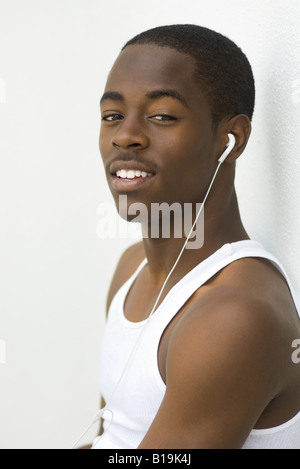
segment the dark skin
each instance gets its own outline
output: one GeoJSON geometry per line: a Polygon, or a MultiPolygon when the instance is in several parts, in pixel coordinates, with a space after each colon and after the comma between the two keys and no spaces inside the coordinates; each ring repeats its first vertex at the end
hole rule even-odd
{"type": "MultiPolygon", "coordinates": [[[[159,410],[139,448],[241,448],[252,428],[266,428],[278,425],[292,418],[300,410],[300,368],[291,361],[291,342],[300,335],[299,320],[286,283],[277,270],[268,261],[247,258],[236,261],[218,273],[197,291],[177,314],[163,333],[158,352],[158,366],[167,389],[159,410]]],[[[102,122],[100,136],[100,149],[109,185],[117,205],[119,194],[126,194],[128,203],[143,202],[150,210],[151,202],[189,202],[195,204],[202,201],[221,155],[228,141],[227,133],[234,134],[236,141],[235,147],[221,167],[205,207],[205,240],[202,249],[186,249],[162,295],[161,300],[182,277],[224,244],[249,238],[241,222],[234,185],[235,162],[246,147],[251,130],[250,121],[246,115],[227,116],[215,127],[212,120],[209,102],[194,78],[194,59],[170,48],[146,45],[135,45],[128,47],[120,54],[109,75],[101,105],[102,122]],[[143,182],[119,181],[115,174],[121,168],[146,170],[150,175],[143,182]],[[162,95],[161,90],[172,90],[166,95],[162,95]]],[[[134,322],[141,321],[148,316],[161,287],[183,244],[183,239],[172,238],[146,239],[124,252],[116,270],[108,295],[108,307],[117,290],[132,274],[146,256],[149,263],[141,270],[128,295],[124,307],[126,318],[134,322]]]]}

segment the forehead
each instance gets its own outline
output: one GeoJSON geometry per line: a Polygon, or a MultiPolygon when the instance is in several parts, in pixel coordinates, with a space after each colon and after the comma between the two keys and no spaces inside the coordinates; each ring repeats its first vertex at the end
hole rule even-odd
{"type": "Polygon", "coordinates": [[[127,93],[132,92],[136,95],[140,92],[148,92],[154,89],[160,89],[171,88],[178,92],[184,97],[186,102],[192,104],[199,99],[203,101],[205,98],[195,80],[195,62],[194,58],[169,47],[164,47],[152,45],[129,45],[120,54],[114,64],[108,76],[106,86],[106,90],[127,93]]]}

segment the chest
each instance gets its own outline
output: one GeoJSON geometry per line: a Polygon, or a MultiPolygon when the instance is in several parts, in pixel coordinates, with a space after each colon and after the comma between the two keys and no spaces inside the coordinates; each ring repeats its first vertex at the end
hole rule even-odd
{"type": "MultiPolygon", "coordinates": [[[[172,286],[168,286],[162,295],[155,311],[153,319],[153,323],[154,329],[152,333],[156,338],[156,360],[159,373],[164,383],[166,383],[166,365],[168,348],[173,335],[176,328],[180,327],[180,323],[183,316],[188,315],[194,304],[209,289],[209,285],[203,285],[195,291],[188,297],[180,295],[180,292],[172,291],[172,286]]],[[[156,301],[158,292],[152,293],[141,276],[135,282],[130,290],[125,297],[123,307],[123,314],[127,321],[137,325],[140,321],[145,321],[149,316],[156,301]]]]}

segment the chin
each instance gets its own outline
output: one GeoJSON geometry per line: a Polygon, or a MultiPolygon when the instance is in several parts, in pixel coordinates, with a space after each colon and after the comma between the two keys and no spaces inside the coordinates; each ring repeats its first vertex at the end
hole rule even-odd
{"type": "Polygon", "coordinates": [[[120,195],[115,198],[115,202],[118,213],[121,218],[128,222],[135,223],[148,223],[149,218],[147,206],[142,202],[135,202],[129,203],[127,195],[120,195]]]}

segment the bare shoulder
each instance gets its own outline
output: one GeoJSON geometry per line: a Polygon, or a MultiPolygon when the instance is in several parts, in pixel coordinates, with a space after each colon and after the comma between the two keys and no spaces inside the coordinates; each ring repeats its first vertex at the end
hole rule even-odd
{"type": "Polygon", "coordinates": [[[200,347],[199,354],[194,352],[190,354],[192,366],[194,360],[197,367],[197,357],[216,351],[229,358],[237,364],[242,357],[241,365],[245,366],[249,365],[248,372],[258,373],[258,362],[261,366],[260,372],[269,376],[269,383],[273,382],[273,389],[282,382],[282,372],[288,372],[291,362],[291,344],[294,338],[300,335],[300,323],[295,306],[285,279],[270,263],[257,259],[243,259],[233,263],[222,271],[196,295],[194,301],[191,301],[185,314],[183,314],[174,329],[170,342],[169,353],[172,347],[178,347],[181,342],[189,347],[200,347]]]}
{"type": "Polygon", "coordinates": [[[107,300],[107,311],[112,300],[116,293],[119,289],[133,274],[140,264],[145,257],[144,247],[142,241],[133,245],[126,249],[120,258],[115,270],[110,286],[108,293],[107,300]]]}
{"type": "Polygon", "coordinates": [[[165,355],[166,391],[162,405],[143,443],[143,447],[213,448],[240,448],[252,429],[259,423],[264,428],[275,426],[291,418],[299,409],[300,373],[291,360],[291,342],[300,332],[295,309],[284,280],[269,264],[255,259],[245,259],[234,263],[214,277],[209,283],[199,289],[176,319],[169,335],[167,351],[165,355]],[[286,400],[291,401],[287,407],[286,400]]]}

